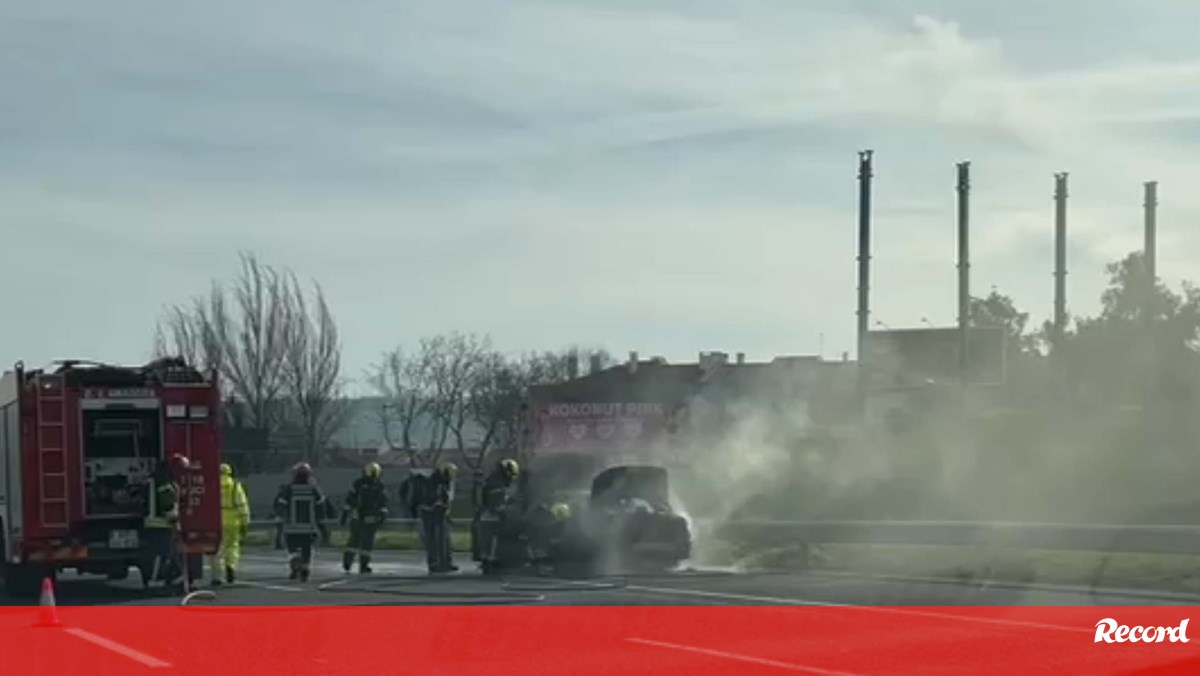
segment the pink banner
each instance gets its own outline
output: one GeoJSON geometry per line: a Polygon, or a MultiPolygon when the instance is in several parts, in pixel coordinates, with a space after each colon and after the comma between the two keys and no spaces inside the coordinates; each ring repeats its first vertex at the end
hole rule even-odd
{"type": "Polygon", "coordinates": [[[566,452],[571,453],[611,453],[649,455],[669,445],[678,431],[683,409],[672,410],[661,403],[551,403],[538,405],[534,412],[531,446],[536,453],[566,452]]]}

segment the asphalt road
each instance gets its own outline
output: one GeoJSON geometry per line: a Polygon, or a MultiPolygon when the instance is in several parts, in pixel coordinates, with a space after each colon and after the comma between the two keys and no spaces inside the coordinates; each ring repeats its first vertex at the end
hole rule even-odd
{"type": "MultiPolygon", "coordinates": [[[[173,673],[362,673],[425,669],[448,674],[510,673],[519,664],[520,673],[630,675],[646,673],[701,673],[712,670],[767,674],[785,671],[843,676],[901,673],[947,674],[1074,673],[1125,674],[1200,672],[1200,643],[1109,646],[1092,642],[1097,611],[1086,606],[1125,606],[1116,616],[1134,624],[1153,610],[1128,606],[1199,605],[1196,599],[1107,590],[974,585],[947,581],[881,579],[831,574],[738,573],[712,570],[639,577],[561,581],[538,578],[483,579],[473,571],[430,578],[418,553],[381,552],[373,576],[344,575],[334,550],[319,552],[314,578],[304,585],[287,580],[283,553],[256,548],[244,556],[241,582],[216,588],[214,598],[195,598],[183,609],[179,594],[147,592],[132,580],[118,583],[67,574],[56,587],[62,625],[49,631],[34,625],[41,612],[33,608],[0,609],[0,651],[19,674],[86,672],[96,674],[173,673]],[[690,606],[694,608],[574,611],[567,607],[514,615],[519,609],[480,612],[480,606],[690,606]],[[112,606],[173,605],[115,618],[112,606]],[[446,605],[466,608],[410,609],[365,608],[365,606],[446,605]],[[1003,606],[990,613],[945,606],[1003,606]],[[1029,605],[1080,607],[1060,609],[1013,609],[1029,605]],[[777,606],[772,608],[699,608],[695,606],[777,606]]],[[[1170,608],[1171,624],[1191,614],[1189,610],[1170,608]]]]}
{"type": "MultiPolygon", "coordinates": [[[[277,550],[256,548],[244,552],[239,582],[214,588],[205,580],[196,588],[215,591],[215,598],[195,598],[193,604],[243,606],[402,605],[626,605],[959,606],[1039,606],[1200,605],[1200,598],[1125,590],[967,583],[959,581],[873,578],[850,574],[747,572],[705,569],[650,575],[574,580],[521,577],[485,580],[475,570],[474,564],[461,555],[457,561],[463,570],[451,575],[429,576],[419,552],[377,552],[373,575],[344,574],[337,550],[318,551],[312,579],[303,584],[287,580],[286,556],[277,550]]],[[[58,605],[179,605],[182,598],[176,591],[142,589],[135,573],[126,581],[112,582],[99,578],[63,573],[55,589],[58,605]]],[[[22,602],[6,597],[0,598],[2,605],[18,605],[22,602]]]]}

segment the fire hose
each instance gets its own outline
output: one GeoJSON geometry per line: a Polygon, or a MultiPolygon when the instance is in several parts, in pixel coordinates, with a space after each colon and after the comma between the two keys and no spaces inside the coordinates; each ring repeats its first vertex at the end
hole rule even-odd
{"type": "MultiPolygon", "coordinates": [[[[378,595],[402,600],[389,600],[386,605],[516,605],[547,601],[546,594],[554,592],[586,592],[611,591],[625,588],[630,582],[650,579],[709,578],[725,578],[739,575],[734,571],[696,570],[684,570],[655,573],[636,573],[614,576],[575,578],[531,575],[502,578],[498,589],[466,590],[444,590],[420,588],[427,585],[488,582],[487,578],[454,576],[436,577],[405,575],[376,575],[358,579],[342,578],[318,585],[317,592],[329,594],[361,594],[378,595]]],[[[191,607],[189,603],[196,600],[216,600],[216,594],[208,589],[189,592],[183,599],[180,605],[191,607]]],[[[277,610],[290,610],[286,607],[277,610]]]]}
{"type": "Polygon", "coordinates": [[[411,589],[417,586],[430,583],[460,582],[465,578],[457,577],[425,577],[397,575],[373,575],[370,579],[360,580],[341,579],[318,585],[317,591],[327,593],[343,593],[376,594],[409,599],[408,603],[402,602],[395,605],[500,605],[534,603],[546,600],[545,595],[524,590],[509,590],[502,588],[498,591],[448,591],[411,589]]]}

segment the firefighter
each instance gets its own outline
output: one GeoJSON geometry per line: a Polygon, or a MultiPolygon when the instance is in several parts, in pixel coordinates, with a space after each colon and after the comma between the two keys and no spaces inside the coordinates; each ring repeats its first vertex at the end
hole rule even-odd
{"type": "Polygon", "coordinates": [[[321,521],[325,513],[326,499],[316,482],[311,466],[303,461],[293,466],[291,482],[282,486],[275,500],[276,515],[282,523],[282,529],[285,545],[289,553],[289,579],[306,582],[310,576],[313,550],[321,531],[321,521]]]}
{"type": "Polygon", "coordinates": [[[370,563],[377,531],[388,515],[387,497],[384,485],[381,480],[382,469],[378,463],[372,462],[365,466],[363,476],[354,481],[346,498],[345,508],[341,515],[341,525],[345,526],[349,520],[350,531],[346,549],[343,556],[343,570],[348,573],[352,568],[357,555],[360,573],[367,574],[371,573],[370,563]]]}
{"type": "Polygon", "coordinates": [[[240,557],[241,546],[246,537],[250,520],[249,504],[242,483],[235,479],[231,465],[223,463],[220,466],[220,479],[222,538],[219,551],[213,558],[211,564],[213,586],[221,585],[220,571],[224,571],[225,582],[232,584],[235,580],[235,574],[240,557]]]}
{"type": "Polygon", "coordinates": [[[479,538],[478,551],[480,558],[482,572],[489,574],[495,571],[499,563],[499,551],[501,535],[506,532],[511,532],[518,524],[513,523],[514,517],[517,482],[520,472],[519,466],[515,460],[506,458],[500,461],[497,467],[484,481],[477,520],[476,534],[479,538]]]}
{"type": "Polygon", "coordinates": [[[563,502],[540,503],[532,510],[527,523],[530,540],[530,550],[533,565],[540,571],[545,572],[552,563],[554,550],[562,537],[571,513],[569,505],[563,502]]]}
{"type": "Polygon", "coordinates": [[[148,585],[152,581],[160,581],[170,585],[184,572],[181,557],[178,548],[180,488],[179,481],[190,466],[189,459],[175,453],[170,459],[157,465],[149,481],[146,516],[144,520],[144,533],[149,543],[150,556],[142,572],[143,582],[148,585]]]}
{"type": "Polygon", "coordinates": [[[458,475],[457,465],[447,462],[422,482],[424,489],[418,506],[421,522],[423,540],[426,549],[428,570],[432,573],[456,572],[459,568],[453,564],[449,527],[450,519],[450,510],[453,503],[455,483],[458,475]]]}

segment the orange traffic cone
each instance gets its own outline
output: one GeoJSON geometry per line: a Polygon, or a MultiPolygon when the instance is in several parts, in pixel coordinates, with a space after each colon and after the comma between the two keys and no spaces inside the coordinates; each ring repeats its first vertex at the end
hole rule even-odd
{"type": "Polygon", "coordinates": [[[58,616],[52,581],[49,577],[43,579],[39,610],[39,619],[35,626],[42,627],[60,627],[62,624],[58,616]]]}

